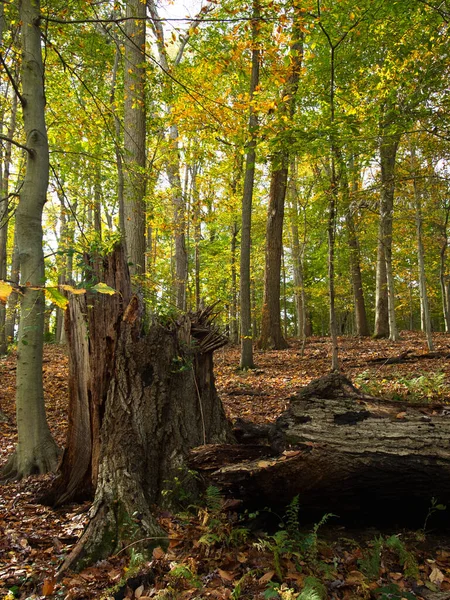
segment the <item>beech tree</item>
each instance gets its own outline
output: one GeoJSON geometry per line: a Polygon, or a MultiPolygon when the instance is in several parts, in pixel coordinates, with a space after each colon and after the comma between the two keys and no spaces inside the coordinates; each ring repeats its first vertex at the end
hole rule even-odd
{"type": "Polygon", "coordinates": [[[16,390],[16,409],[18,436],[18,445],[1,472],[3,478],[19,478],[34,473],[42,473],[55,469],[58,458],[58,450],[51,434],[46,420],[42,379],[42,366],[44,319],[44,294],[41,288],[45,282],[43,244],[42,213],[46,199],[49,173],[49,153],[45,117],[44,75],[39,24],[40,18],[40,3],[35,0],[21,0],[19,6],[21,25],[22,61],[22,89],[19,97],[22,107],[26,141],[27,163],[25,176],[16,213],[17,243],[20,263],[21,283],[20,318],[18,341],[16,390]]]}

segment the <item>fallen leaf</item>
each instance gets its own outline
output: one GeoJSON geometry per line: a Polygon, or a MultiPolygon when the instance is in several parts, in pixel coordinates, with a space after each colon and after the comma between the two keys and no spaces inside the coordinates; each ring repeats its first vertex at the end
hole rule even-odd
{"type": "Polygon", "coordinates": [[[144,586],[142,585],[139,586],[139,587],[135,589],[134,594],[134,595],[136,599],[140,599],[142,595],[144,590],[144,586]]]}
{"type": "Polygon", "coordinates": [[[153,549],[152,555],[154,559],[158,560],[164,557],[165,556],[165,552],[164,551],[161,547],[157,547],[153,549]]]}
{"type": "Polygon", "coordinates": [[[429,580],[433,583],[439,586],[440,586],[444,579],[444,575],[443,574],[437,567],[434,567],[429,577],[429,580]]]}
{"type": "Polygon", "coordinates": [[[55,588],[56,582],[56,580],[52,578],[53,579],[45,579],[43,584],[42,593],[43,596],[48,596],[52,595],[55,588]]]}
{"type": "Polygon", "coordinates": [[[234,580],[234,573],[222,570],[223,569],[218,569],[218,572],[220,576],[223,580],[228,581],[230,582],[234,580]]]}
{"type": "Polygon", "coordinates": [[[275,575],[275,571],[272,570],[267,572],[258,580],[260,582],[258,583],[264,584],[268,583],[273,577],[275,575]]]}

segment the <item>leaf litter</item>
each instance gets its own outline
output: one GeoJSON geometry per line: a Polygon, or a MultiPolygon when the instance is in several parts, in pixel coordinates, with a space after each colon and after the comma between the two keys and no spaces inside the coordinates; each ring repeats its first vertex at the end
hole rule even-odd
{"type": "MultiPolygon", "coordinates": [[[[203,507],[182,515],[161,512],[160,519],[170,539],[168,550],[154,549],[152,561],[137,560],[120,553],[78,573],[67,573],[60,582],[55,580],[55,572],[80,536],[86,524],[89,504],[70,504],[56,510],[36,503],[36,499],[54,476],[48,475],[0,485],[0,599],[63,598],[67,600],[88,600],[92,598],[220,599],[297,598],[301,591],[316,590],[316,597],[343,599],[374,598],[445,600],[450,598],[450,541],[445,532],[402,531],[348,530],[338,524],[328,524],[319,532],[311,549],[311,527],[304,526],[292,539],[286,529],[268,533],[248,517],[243,525],[234,507],[213,514],[203,507]]],[[[256,369],[244,372],[238,370],[239,348],[229,346],[215,354],[216,384],[229,419],[244,418],[261,424],[273,420],[288,406],[289,397],[300,388],[329,370],[329,340],[315,337],[308,340],[303,357],[300,342],[291,341],[289,350],[255,352],[256,369]]],[[[339,340],[342,369],[350,379],[381,395],[401,400],[450,402],[450,339],[444,334],[435,334],[436,357],[428,357],[423,335],[404,331],[400,342],[346,337],[339,340]],[[388,361],[405,353],[414,355],[416,359],[402,362],[388,361]]],[[[44,359],[44,388],[49,425],[59,445],[64,445],[67,423],[67,387],[68,361],[64,348],[47,344],[44,359]]],[[[4,463],[15,446],[17,437],[14,410],[15,376],[15,357],[13,353],[0,361],[0,408],[9,420],[0,424],[0,463],[4,463]]]]}

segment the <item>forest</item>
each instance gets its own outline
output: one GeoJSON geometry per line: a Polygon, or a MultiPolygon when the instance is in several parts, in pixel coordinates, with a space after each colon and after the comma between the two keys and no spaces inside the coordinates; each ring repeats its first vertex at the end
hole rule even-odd
{"type": "Polygon", "coordinates": [[[204,0],[187,4],[157,0],[1,0],[0,5],[0,418],[2,429],[0,583],[6,598],[273,598],[309,600],[324,598],[450,598],[450,550],[445,536],[432,542],[427,527],[450,503],[449,383],[450,279],[449,251],[450,185],[449,0],[204,0]],[[347,524],[412,526],[415,534],[381,533],[368,543],[318,540],[336,514],[347,524]],[[31,562],[40,542],[21,532],[19,513],[27,524],[31,507],[52,522],[51,570],[31,562]],[[65,520],[80,522],[76,535],[56,528],[65,520]],[[272,530],[277,519],[284,523],[282,532],[272,530]],[[101,590],[85,584],[99,579],[101,590]]]}

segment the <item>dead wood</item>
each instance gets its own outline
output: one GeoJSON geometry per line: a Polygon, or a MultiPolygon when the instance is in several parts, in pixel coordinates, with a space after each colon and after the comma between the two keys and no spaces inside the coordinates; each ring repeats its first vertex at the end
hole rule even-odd
{"type": "MultiPolygon", "coordinates": [[[[311,383],[290,399],[290,406],[272,425],[267,427],[260,442],[260,456],[255,456],[255,436],[247,436],[252,445],[251,455],[237,463],[227,458],[232,454],[221,447],[219,456],[226,457],[223,464],[213,458],[214,452],[211,447],[202,458],[202,450],[197,450],[192,464],[199,470],[207,472],[209,479],[226,493],[250,503],[256,502],[268,505],[288,503],[294,495],[299,494],[301,505],[306,509],[342,513],[366,511],[379,514],[381,509],[399,513],[418,506],[424,512],[433,496],[445,504],[450,498],[450,417],[442,406],[401,404],[364,395],[344,376],[333,373],[311,383]]],[[[245,432],[241,437],[241,442],[246,440],[245,432]]],[[[243,456],[243,447],[237,456],[243,456]]]]}

